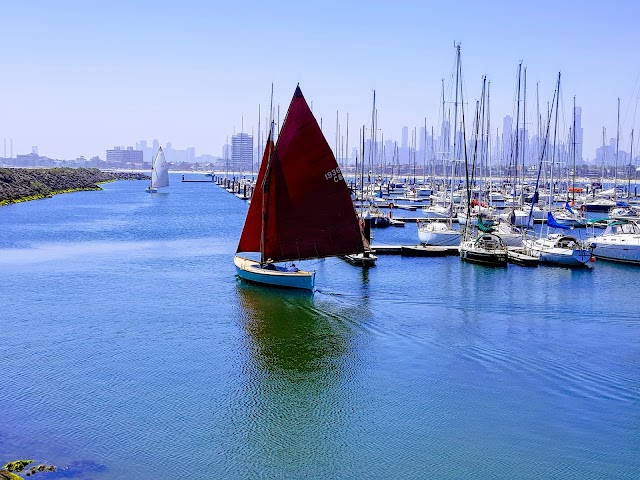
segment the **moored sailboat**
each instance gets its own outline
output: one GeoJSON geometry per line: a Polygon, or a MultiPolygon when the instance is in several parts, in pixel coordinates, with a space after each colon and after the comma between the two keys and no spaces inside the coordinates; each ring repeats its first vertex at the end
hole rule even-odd
{"type": "Polygon", "coordinates": [[[238,276],[244,280],[265,285],[313,290],[315,281],[315,272],[303,271],[292,265],[280,266],[275,263],[359,253],[365,252],[365,243],[347,185],[334,156],[299,87],[297,87],[276,144],[273,140],[273,121],[254,191],[236,253],[260,252],[260,260],[253,260],[236,254],[234,260],[238,276]],[[313,209],[319,198],[323,199],[323,208],[313,209]]]}

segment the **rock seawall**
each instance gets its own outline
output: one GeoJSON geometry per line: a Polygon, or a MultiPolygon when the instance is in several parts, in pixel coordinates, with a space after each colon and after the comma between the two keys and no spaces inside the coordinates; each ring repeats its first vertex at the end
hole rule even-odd
{"type": "Polygon", "coordinates": [[[0,168],[0,206],[20,202],[50,197],[56,194],[87,190],[100,190],[99,183],[103,183],[118,180],[140,180],[149,179],[149,176],[141,173],[121,172],[105,172],[98,169],[74,168],[29,169],[21,168],[0,168]]]}

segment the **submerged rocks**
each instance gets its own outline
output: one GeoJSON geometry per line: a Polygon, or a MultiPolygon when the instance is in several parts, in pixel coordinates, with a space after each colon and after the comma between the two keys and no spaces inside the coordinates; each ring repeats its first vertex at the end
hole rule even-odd
{"type": "MultiPolygon", "coordinates": [[[[21,472],[34,461],[32,460],[17,460],[12,462],[7,463],[0,472],[0,480],[21,480],[24,478],[12,472],[21,472]]],[[[39,464],[31,467],[25,471],[25,475],[29,477],[39,472],[56,472],[56,467],[52,465],[39,464]]]]}
{"type": "Polygon", "coordinates": [[[144,180],[150,178],[143,173],[125,172],[106,172],[93,168],[56,168],[44,169],[0,168],[0,206],[8,204],[37,199],[46,198],[56,194],[84,190],[100,190],[98,184],[117,180],[144,180]]]}

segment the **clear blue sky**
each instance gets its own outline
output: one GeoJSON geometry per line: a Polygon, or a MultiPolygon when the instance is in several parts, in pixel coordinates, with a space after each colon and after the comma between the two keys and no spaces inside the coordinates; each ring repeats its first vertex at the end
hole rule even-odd
{"type": "Polygon", "coordinates": [[[317,118],[322,116],[326,138],[333,144],[336,110],[343,116],[349,111],[351,132],[370,119],[372,90],[377,91],[379,124],[386,137],[400,138],[401,126],[437,125],[441,78],[450,78],[454,59],[454,41],[461,43],[466,96],[471,102],[479,96],[483,73],[491,79],[492,124],[501,128],[503,115],[512,114],[518,61],[528,67],[528,109],[534,112],[535,84],[540,81],[541,106],[551,99],[557,72],[561,70],[566,124],[570,123],[572,96],[583,109],[584,155],[592,159],[604,125],[610,137],[615,136],[617,96],[621,97],[623,127],[620,145],[627,150],[634,117],[640,71],[640,2],[631,0],[603,2],[589,1],[436,1],[252,1],[35,1],[3,2],[0,19],[0,138],[14,138],[14,153],[27,153],[32,145],[39,145],[40,153],[54,158],[101,155],[112,145],[133,145],[140,139],[172,141],[176,149],[194,145],[198,151],[219,155],[228,135],[240,130],[242,114],[246,132],[257,126],[258,103],[266,113],[272,81],[282,117],[298,81],[317,118]]]}

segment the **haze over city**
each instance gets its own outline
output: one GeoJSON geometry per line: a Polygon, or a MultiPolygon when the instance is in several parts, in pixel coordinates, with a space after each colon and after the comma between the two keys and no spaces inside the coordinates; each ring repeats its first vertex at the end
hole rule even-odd
{"type": "MultiPolygon", "coordinates": [[[[562,72],[561,122],[570,127],[573,96],[582,108],[583,158],[592,160],[602,141],[602,127],[607,128],[607,139],[615,137],[617,98],[621,98],[621,148],[628,150],[630,133],[637,118],[639,64],[635,61],[640,38],[636,25],[640,10],[638,2],[538,2],[534,4],[464,1],[453,4],[418,2],[324,2],[312,5],[302,2],[181,2],[91,2],[66,1],[54,3],[37,1],[5,4],[0,39],[3,45],[0,114],[0,138],[13,139],[13,153],[27,153],[37,144],[40,154],[55,158],[103,156],[113,145],[134,146],[142,139],[170,142],[177,148],[195,147],[197,154],[207,153],[219,156],[234,131],[257,132],[259,104],[263,126],[268,110],[272,82],[275,108],[283,116],[297,82],[309,100],[330,144],[335,137],[336,111],[340,112],[343,134],[347,111],[354,138],[358,127],[370,123],[372,92],[376,89],[379,126],[385,137],[400,141],[402,126],[421,128],[426,121],[438,131],[442,78],[448,86],[454,63],[454,42],[462,44],[462,67],[468,111],[480,94],[482,74],[491,81],[491,122],[501,128],[504,115],[513,115],[518,62],[522,61],[528,76],[527,109],[535,111],[535,86],[539,82],[541,111],[552,98],[558,71],[562,72]]],[[[535,131],[534,115],[528,115],[529,130],[535,131]]]]}

